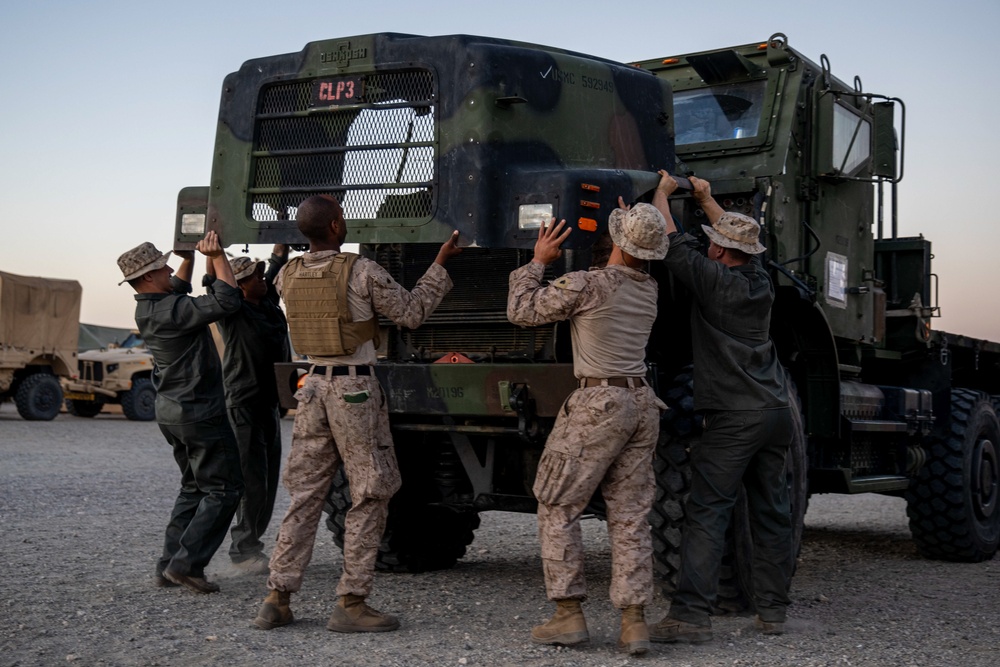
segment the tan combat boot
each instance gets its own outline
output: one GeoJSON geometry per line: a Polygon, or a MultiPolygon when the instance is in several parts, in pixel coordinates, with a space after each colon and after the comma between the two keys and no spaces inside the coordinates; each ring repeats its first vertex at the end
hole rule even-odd
{"type": "Polygon", "coordinates": [[[290,606],[290,592],[271,590],[265,599],[257,616],[254,620],[254,624],[261,629],[268,630],[293,623],[294,618],[290,606]]]}
{"type": "Polygon", "coordinates": [[[618,647],[632,655],[643,655],[650,649],[650,639],[648,627],[645,621],[643,606],[639,605],[630,605],[622,611],[621,630],[618,647]]]}
{"type": "Polygon", "coordinates": [[[589,635],[580,600],[574,599],[558,600],[556,613],[546,623],[534,627],[531,633],[532,639],[535,643],[561,645],[567,646],[589,641],[589,635]]]}
{"type": "Polygon", "coordinates": [[[383,632],[397,630],[400,624],[397,618],[373,609],[366,604],[363,596],[349,594],[341,597],[327,625],[328,630],[347,633],[360,632],[383,632]]]}

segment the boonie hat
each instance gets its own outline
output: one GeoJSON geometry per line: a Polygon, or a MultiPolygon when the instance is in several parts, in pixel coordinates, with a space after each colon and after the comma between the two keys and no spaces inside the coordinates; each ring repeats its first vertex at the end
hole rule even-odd
{"type": "Polygon", "coordinates": [[[667,235],[667,223],[661,212],[649,203],[639,203],[628,210],[618,208],[612,211],[609,220],[609,231],[613,241],[624,251],[635,258],[645,260],[658,260],[664,258],[669,247],[669,239],[667,235]]]}
{"type": "Polygon", "coordinates": [[[760,226],[756,221],[748,216],[739,213],[725,212],[720,217],[712,226],[702,225],[702,228],[706,234],[716,245],[726,248],[738,249],[748,254],[755,255],[763,252],[767,249],[759,242],[760,226]]]}
{"type": "Polygon", "coordinates": [[[117,284],[119,285],[139,277],[147,273],[165,267],[171,254],[168,250],[166,254],[161,253],[151,242],[145,242],[123,254],[116,260],[125,278],[117,284]]]}
{"type": "Polygon", "coordinates": [[[263,270],[265,263],[262,261],[255,261],[249,257],[245,256],[239,256],[229,261],[235,278],[238,282],[239,281],[252,275],[259,267],[263,270]]]}

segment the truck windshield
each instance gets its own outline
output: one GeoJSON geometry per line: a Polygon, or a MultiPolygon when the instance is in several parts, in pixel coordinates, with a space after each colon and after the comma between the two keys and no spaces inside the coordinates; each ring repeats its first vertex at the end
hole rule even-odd
{"type": "Polygon", "coordinates": [[[680,146],[690,144],[721,141],[753,137],[757,135],[761,117],[766,87],[766,80],[721,85],[712,87],[675,92],[674,98],[676,145],[680,146]]]}

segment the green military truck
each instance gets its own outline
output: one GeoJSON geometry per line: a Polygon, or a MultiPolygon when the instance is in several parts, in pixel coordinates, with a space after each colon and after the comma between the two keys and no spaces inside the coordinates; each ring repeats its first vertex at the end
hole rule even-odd
{"type": "Polygon", "coordinates": [[[77,376],[77,353],[82,289],[78,281],[22,276],[0,271],[0,402],[13,399],[21,417],[27,420],[53,420],[58,414],[64,401],[60,380],[77,376]]]}
{"type": "MultiPolygon", "coordinates": [[[[938,311],[929,240],[897,237],[895,216],[886,234],[883,202],[902,176],[905,118],[903,102],[847,85],[832,75],[825,56],[818,65],[791,48],[780,33],[761,43],[629,64],[534,45],[470,36],[425,37],[379,34],[310,43],[300,52],[249,61],[224,81],[212,173],[204,216],[179,210],[175,248],[191,247],[206,229],[217,229],[226,243],[304,243],[294,226],[295,206],[311,194],[333,194],[343,203],[351,242],[411,288],[454,227],[467,249],[447,266],[456,286],[425,324],[412,332],[385,322],[377,374],[385,387],[404,485],[393,501],[378,564],[385,569],[423,570],[450,566],[466,552],[482,510],[535,511],[531,487],[544,440],[573,382],[569,331],[565,323],[525,330],[505,319],[509,271],[529,260],[539,224],[553,216],[566,219],[575,230],[550,276],[591,266],[605,248],[607,219],[620,194],[628,201],[649,199],[660,169],[707,178],[722,206],[760,219],[777,293],[771,332],[796,391],[793,406],[800,428],[788,458],[797,548],[809,493],[876,493],[907,496],[913,539],[927,557],[973,562],[993,556],[1000,540],[997,398],[1000,345],[937,331],[930,326],[938,311]]],[[[651,519],[658,569],[668,589],[676,572],[684,500],[690,477],[687,453],[701,427],[692,407],[690,332],[684,315],[687,296],[659,264],[651,266],[660,286],[660,315],[647,351],[652,384],[672,409],[664,420],[656,464],[658,492],[651,519]]],[[[736,604],[747,589],[752,545],[742,502],[732,526],[723,597],[736,604]]],[[[340,542],[350,493],[340,476],[329,493],[330,527],[340,542]]],[[[700,234],[700,210],[685,193],[672,200],[673,214],[684,228],[700,234]]],[[[276,370],[287,408],[304,366],[292,364],[276,370]]],[[[604,507],[598,495],[589,509],[600,517],[604,507]]]]}
{"type": "Polygon", "coordinates": [[[94,417],[102,412],[106,404],[119,404],[127,419],[137,421],[152,421],[155,417],[155,402],[156,392],[152,384],[153,359],[139,333],[135,331],[130,333],[121,343],[104,349],[87,351],[79,353],[79,374],[77,378],[62,381],[67,411],[75,416],[89,418],[94,417]]]}

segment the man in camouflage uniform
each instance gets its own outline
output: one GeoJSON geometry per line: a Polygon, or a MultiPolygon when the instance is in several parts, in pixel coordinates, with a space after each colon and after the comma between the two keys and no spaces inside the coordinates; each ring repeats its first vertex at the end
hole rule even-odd
{"type": "Polygon", "coordinates": [[[692,489],[686,502],[679,577],[668,615],[650,629],[652,641],[701,643],[712,639],[711,612],[714,607],[727,526],[741,485],[746,489],[755,554],[752,569],[757,628],[766,634],[782,634],[789,600],[787,594],[793,563],[791,521],[784,462],[794,432],[784,375],[768,328],[775,289],[759,258],[765,249],[759,240],[760,225],[747,215],[724,211],[712,197],[709,182],[690,176],[694,196],[711,225],[701,225],[710,242],[707,255],[701,253],[699,240],[689,234],[680,234],[669,214],[668,196],[678,187],[676,181],[663,171],[653,202],[667,218],[672,241],[665,263],[671,274],[693,294],[691,322],[694,359],[694,408],[704,414],[704,433],[691,451],[692,489]]]}
{"type": "Polygon", "coordinates": [[[298,403],[284,481],[292,499],[270,561],[269,592],[254,623],[262,630],[291,624],[290,594],[299,590],[313,549],[316,530],[333,477],[341,465],[349,483],[352,503],[345,520],[343,573],[336,590],[340,598],[326,628],[339,632],[378,632],[398,629],[399,621],[364,604],[371,589],[378,547],[386,524],[389,500],[401,483],[389,426],[386,398],[373,372],[378,334],[377,312],[403,327],[418,328],[453,286],[443,264],[461,251],[457,246],[458,231],[442,246],[434,262],[409,293],[378,264],[366,258],[339,252],[348,231],[337,199],[322,194],[305,199],[296,212],[297,227],[310,242],[309,252],[290,261],[278,276],[277,287],[285,301],[293,347],[315,364],[296,396],[298,403]]]}
{"type": "Polygon", "coordinates": [[[569,319],[578,388],[565,400],[541,457],[533,490],[538,502],[539,537],[548,598],[558,604],[555,616],[531,631],[536,643],[570,645],[586,641],[590,638],[580,603],[586,598],[580,516],[599,486],[607,505],[607,525],[613,553],[610,594],[613,604],[623,612],[619,647],[634,655],[647,652],[650,643],[643,610],[653,596],[652,545],[647,516],[654,500],[655,484],[652,461],[658,433],[659,411],[666,408],[646,383],[645,347],[657,312],[657,284],[643,269],[648,260],[662,259],[668,248],[665,219],[653,206],[641,204],[630,210],[620,208],[612,212],[608,225],[614,245],[606,267],[569,273],[547,286],[541,284],[544,268],[561,256],[560,246],[570,233],[564,221],[541,228],[532,261],[511,273],[507,316],[515,325],[534,326],[569,319]]]}
{"type": "Polygon", "coordinates": [[[162,254],[148,241],[121,255],[117,261],[127,282],[136,290],[136,325],[155,361],[153,384],[157,391],[155,410],[159,428],[170,445],[182,475],[181,487],[166,531],[163,553],[156,566],[155,585],[163,587],[182,585],[200,594],[219,591],[218,585],[205,579],[203,570],[223,541],[243,491],[237,446],[226,416],[221,365],[208,325],[240,309],[241,298],[235,279],[215,232],[209,232],[196,248],[211,259],[218,276],[212,294],[191,298],[192,252],[186,252],[176,276],[166,262],[170,254],[162,254]]]}
{"type": "MultiPolygon", "coordinates": [[[[278,394],[273,364],[291,361],[287,323],[279,304],[279,297],[274,286],[275,277],[287,261],[288,245],[276,244],[265,272],[263,263],[242,255],[229,262],[243,298],[240,309],[219,321],[217,325],[224,345],[223,366],[227,411],[238,445],[245,489],[231,532],[230,559],[238,570],[263,575],[268,572],[268,561],[261,538],[271,519],[276,498],[282,449],[278,394]]],[[[209,294],[214,293],[215,273],[210,261],[203,282],[209,294]]]]}

